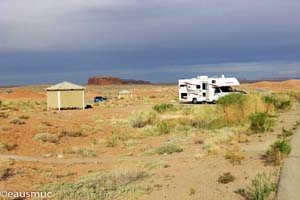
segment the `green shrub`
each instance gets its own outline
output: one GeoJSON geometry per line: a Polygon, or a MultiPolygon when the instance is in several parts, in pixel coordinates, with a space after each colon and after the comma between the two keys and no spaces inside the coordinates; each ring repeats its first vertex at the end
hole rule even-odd
{"type": "Polygon", "coordinates": [[[246,95],[239,93],[234,93],[227,95],[223,96],[218,99],[218,104],[224,107],[231,106],[236,106],[241,107],[243,106],[245,102],[247,97],[246,96],[246,95]]]}
{"type": "Polygon", "coordinates": [[[56,135],[48,133],[40,133],[35,135],[34,134],[34,139],[36,140],[40,140],[44,142],[57,143],[59,142],[59,137],[56,135]]]}
{"type": "Polygon", "coordinates": [[[162,134],[166,134],[170,133],[170,129],[168,123],[164,121],[162,121],[158,123],[157,126],[158,131],[160,135],[162,134]]]}
{"type": "Polygon", "coordinates": [[[251,181],[251,185],[249,195],[253,200],[268,200],[270,196],[275,190],[275,184],[271,182],[271,177],[266,175],[265,173],[261,174],[257,174],[257,176],[253,179],[251,181]]]}
{"type": "Polygon", "coordinates": [[[278,140],[270,146],[270,147],[267,151],[265,157],[266,157],[266,161],[269,162],[276,164],[274,165],[279,165],[283,159],[284,158],[289,155],[292,149],[292,148],[289,142],[285,140],[278,140]]]}
{"type": "Polygon", "coordinates": [[[173,104],[169,104],[164,103],[156,105],[153,107],[153,110],[157,111],[158,113],[162,113],[168,111],[175,109],[174,108],[173,104]]]}
{"type": "Polygon", "coordinates": [[[170,154],[178,152],[182,152],[183,151],[183,147],[182,149],[181,147],[174,144],[165,144],[156,149],[156,153],[161,154],[170,154]]]}
{"type": "Polygon", "coordinates": [[[284,94],[272,94],[264,96],[264,99],[265,103],[270,104],[268,105],[273,105],[275,108],[276,109],[280,111],[285,111],[289,110],[292,106],[292,102],[289,96],[284,94]]]}
{"type": "Polygon", "coordinates": [[[145,125],[150,125],[154,124],[154,123],[157,119],[157,118],[156,114],[152,112],[146,113],[144,112],[140,112],[142,113],[137,114],[133,117],[129,119],[131,126],[135,128],[141,128],[147,126],[145,125]]]}
{"type": "Polygon", "coordinates": [[[271,116],[266,113],[255,113],[250,116],[250,129],[255,133],[265,132],[271,130],[274,124],[274,120],[271,117],[271,116]]]}
{"type": "Polygon", "coordinates": [[[227,184],[234,181],[235,179],[235,178],[230,172],[226,172],[228,173],[225,173],[221,176],[218,178],[218,182],[223,184],[227,184]]]}
{"type": "Polygon", "coordinates": [[[148,177],[146,173],[142,171],[132,170],[115,170],[109,173],[100,172],[94,173],[90,173],[86,175],[81,177],[79,181],[73,182],[55,182],[40,186],[37,188],[42,191],[49,192],[53,192],[53,198],[59,200],[81,200],[85,199],[94,200],[103,200],[126,199],[135,199],[143,194],[147,189],[141,186],[136,186],[135,183],[143,178],[148,177]]]}

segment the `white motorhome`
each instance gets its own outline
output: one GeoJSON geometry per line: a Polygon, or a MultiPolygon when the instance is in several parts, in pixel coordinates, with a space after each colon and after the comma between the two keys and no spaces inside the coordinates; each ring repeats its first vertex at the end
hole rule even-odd
{"type": "Polygon", "coordinates": [[[241,84],[239,82],[236,78],[232,77],[228,78],[223,75],[220,77],[213,77],[209,78],[208,76],[198,76],[197,78],[187,79],[181,79],[178,81],[179,93],[179,101],[188,103],[189,102],[195,103],[202,102],[207,102],[214,103],[222,96],[224,96],[231,93],[237,93],[242,92],[232,89],[232,86],[236,86],[241,84]]]}

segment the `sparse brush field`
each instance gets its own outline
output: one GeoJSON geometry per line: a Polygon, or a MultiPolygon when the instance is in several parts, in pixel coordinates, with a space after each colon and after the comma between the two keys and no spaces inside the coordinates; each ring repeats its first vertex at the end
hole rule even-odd
{"type": "Polygon", "coordinates": [[[290,140],[296,132],[300,125],[299,91],[262,92],[254,85],[240,86],[248,91],[247,95],[234,94],[221,98],[217,104],[178,104],[177,99],[177,85],[135,85],[113,86],[87,86],[86,102],[92,101],[94,96],[106,96],[110,100],[93,105],[92,109],[80,110],[46,111],[46,101],[45,86],[38,86],[9,88],[13,93],[5,94],[6,88],[0,88],[0,155],[2,159],[0,169],[0,188],[11,191],[51,191],[54,199],[79,199],[137,199],[148,200],[168,199],[172,200],[191,199],[197,200],[201,199],[210,200],[226,199],[230,200],[249,199],[266,200],[273,197],[282,161],[291,153],[290,140]],[[133,99],[117,99],[117,92],[124,89],[133,91],[133,99]],[[23,160],[11,161],[6,155],[19,155],[23,160]]]}

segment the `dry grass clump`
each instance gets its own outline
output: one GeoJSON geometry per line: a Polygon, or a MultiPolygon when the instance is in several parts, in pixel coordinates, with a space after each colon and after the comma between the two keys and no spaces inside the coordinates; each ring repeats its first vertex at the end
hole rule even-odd
{"type": "Polygon", "coordinates": [[[287,95],[293,100],[299,103],[300,103],[300,91],[289,91],[285,94],[287,95]]]}
{"type": "Polygon", "coordinates": [[[137,114],[129,119],[129,121],[132,127],[137,128],[141,128],[147,126],[145,125],[150,125],[154,124],[157,120],[157,117],[155,113],[153,112],[142,112],[138,114],[137,114]]]}
{"type": "Polygon", "coordinates": [[[90,173],[86,175],[81,177],[78,181],[74,182],[56,182],[47,184],[39,187],[42,191],[46,191],[53,192],[53,198],[60,200],[80,200],[84,199],[95,200],[104,200],[127,199],[133,199],[137,198],[149,189],[141,186],[137,186],[136,183],[141,180],[149,176],[143,171],[139,170],[117,169],[110,172],[100,172],[90,173]]]}
{"type": "Polygon", "coordinates": [[[165,121],[161,121],[156,125],[159,135],[164,135],[170,133],[170,129],[169,124],[165,121]]]}
{"type": "Polygon", "coordinates": [[[193,110],[193,117],[191,120],[191,125],[196,128],[203,129],[209,129],[220,128],[224,126],[223,120],[222,120],[220,115],[216,107],[206,106],[202,106],[193,110]]]}
{"type": "Polygon", "coordinates": [[[229,160],[229,162],[233,165],[238,165],[242,164],[242,160],[246,159],[245,158],[244,156],[238,147],[235,147],[231,149],[227,149],[227,150],[225,154],[225,159],[229,160]]]}
{"type": "Polygon", "coordinates": [[[247,122],[250,115],[254,113],[261,112],[267,112],[268,108],[267,109],[267,105],[263,100],[261,95],[257,93],[251,93],[247,95],[239,94],[232,94],[221,97],[218,102],[218,106],[221,113],[220,113],[224,121],[228,124],[242,124],[247,122]]]}
{"type": "Polygon", "coordinates": [[[59,137],[57,135],[48,133],[39,133],[35,135],[34,134],[34,139],[36,140],[40,140],[44,142],[57,143],[59,142],[59,137]]]}
{"type": "Polygon", "coordinates": [[[123,132],[118,129],[113,129],[111,133],[111,137],[106,141],[106,147],[116,147],[120,141],[127,141],[130,137],[128,133],[127,132],[123,132]]]}

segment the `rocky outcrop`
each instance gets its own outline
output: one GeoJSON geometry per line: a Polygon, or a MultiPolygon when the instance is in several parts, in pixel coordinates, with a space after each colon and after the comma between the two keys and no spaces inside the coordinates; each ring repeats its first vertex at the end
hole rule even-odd
{"type": "Polygon", "coordinates": [[[114,85],[131,84],[151,84],[151,82],[147,81],[140,80],[122,79],[114,77],[91,77],[90,79],[89,77],[88,84],[91,85],[114,85]]]}

